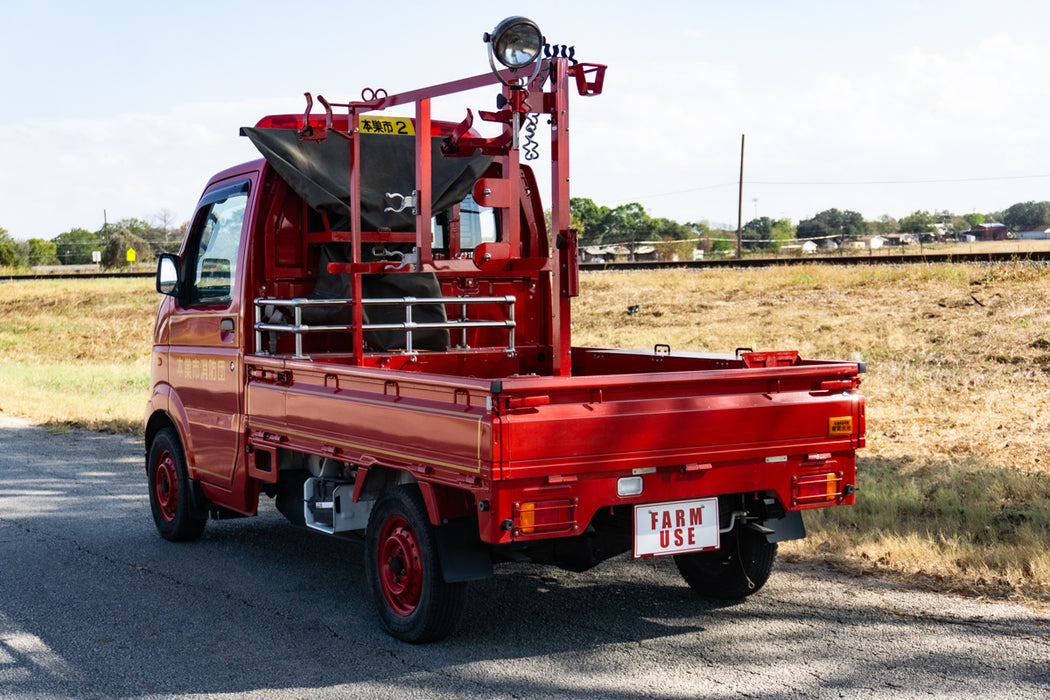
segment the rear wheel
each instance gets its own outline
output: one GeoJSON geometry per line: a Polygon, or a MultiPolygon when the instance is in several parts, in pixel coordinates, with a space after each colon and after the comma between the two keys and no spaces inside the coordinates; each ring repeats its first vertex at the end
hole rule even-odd
{"type": "Polygon", "coordinates": [[[454,627],[462,610],[466,588],[464,583],[447,583],[443,579],[433,530],[419,489],[414,486],[397,486],[384,493],[372,509],[366,533],[366,571],[372,595],[383,627],[392,636],[410,643],[435,641],[448,635],[454,627]]]}
{"type": "Polygon", "coordinates": [[[184,453],[177,432],[171,427],[162,430],[156,435],[150,447],[147,464],[150,504],[156,527],[163,538],[173,541],[187,541],[199,538],[206,525],[206,517],[194,512],[190,495],[191,488],[184,453]]]}
{"type": "Polygon", "coordinates": [[[776,558],[777,544],[768,542],[763,534],[745,526],[738,526],[724,537],[719,550],[678,555],[674,557],[678,569],[689,586],[702,596],[722,600],[740,599],[759,591],[769,578],[776,558]]]}

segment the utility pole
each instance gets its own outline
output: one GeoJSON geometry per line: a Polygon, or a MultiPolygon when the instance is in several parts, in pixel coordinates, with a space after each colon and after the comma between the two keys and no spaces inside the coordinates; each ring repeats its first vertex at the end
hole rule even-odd
{"type": "Polygon", "coordinates": [[[744,151],[745,135],[742,133],[741,141],[740,174],[738,196],[738,218],[737,241],[737,259],[742,258],[742,205],[743,183],[744,151]]]}

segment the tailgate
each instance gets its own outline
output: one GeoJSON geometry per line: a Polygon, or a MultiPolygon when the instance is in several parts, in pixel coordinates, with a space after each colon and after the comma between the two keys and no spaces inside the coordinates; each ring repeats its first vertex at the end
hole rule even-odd
{"type": "Polygon", "coordinates": [[[855,390],[858,367],[855,362],[806,366],[749,368],[548,379],[505,380],[497,404],[500,416],[502,479],[513,479],[747,459],[776,460],[783,456],[817,452],[838,452],[863,446],[863,399],[855,390]]]}

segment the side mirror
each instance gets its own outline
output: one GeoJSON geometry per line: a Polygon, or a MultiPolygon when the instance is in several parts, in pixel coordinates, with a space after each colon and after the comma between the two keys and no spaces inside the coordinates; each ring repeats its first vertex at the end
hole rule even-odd
{"type": "Polygon", "coordinates": [[[156,290],[160,293],[173,296],[177,296],[180,290],[179,269],[179,260],[177,256],[170,254],[163,254],[159,257],[156,278],[156,290]]]}

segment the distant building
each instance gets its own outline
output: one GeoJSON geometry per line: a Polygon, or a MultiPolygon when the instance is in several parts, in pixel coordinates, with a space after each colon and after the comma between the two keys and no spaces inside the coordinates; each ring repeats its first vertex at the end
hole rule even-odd
{"type": "Polygon", "coordinates": [[[874,236],[866,236],[852,242],[852,247],[856,249],[861,249],[874,250],[882,247],[887,244],[887,239],[879,234],[874,236]]]}
{"type": "Polygon", "coordinates": [[[1035,240],[1050,239],[1050,228],[1045,228],[1047,229],[1025,231],[1016,233],[1016,237],[1019,239],[1035,240]]]}
{"type": "Polygon", "coordinates": [[[988,223],[975,226],[971,228],[970,233],[975,236],[976,240],[982,240],[986,241],[995,240],[1005,240],[1013,236],[1005,225],[1000,223],[988,223]]]}
{"type": "MultiPolygon", "coordinates": [[[[623,262],[632,260],[631,248],[627,245],[617,244],[602,246],[588,246],[581,249],[580,256],[582,262],[623,262]]],[[[633,252],[633,261],[650,261],[658,259],[656,247],[649,245],[642,245],[635,248],[633,252]]]]}
{"type": "Polygon", "coordinates": [[[902,246],[918,243],[918,237],[912,233],[892,233],[884,235],[886,245],[893,246],[902,246]]]}

